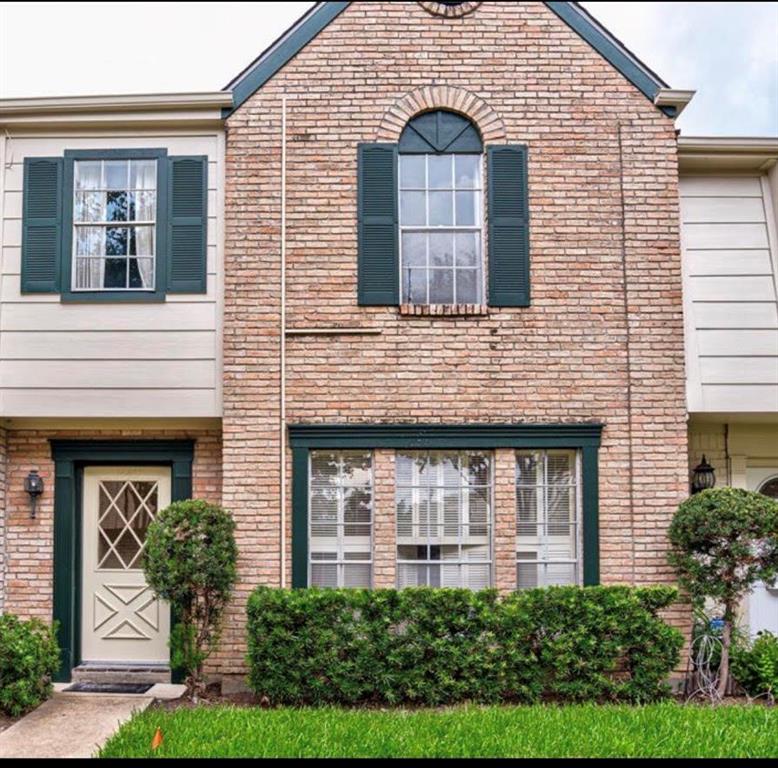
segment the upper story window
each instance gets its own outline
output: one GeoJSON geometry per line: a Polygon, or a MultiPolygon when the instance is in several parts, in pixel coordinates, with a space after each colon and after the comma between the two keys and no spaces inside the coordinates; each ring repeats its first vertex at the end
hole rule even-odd
{"type": "Polygon", "coordinates": [[[157,161],[153,159],[74,160],[73,244],[72,291],[153,291],[155,284],[155,229],[157,217],[157,161]]]}
{"type": "Polygon", "coordinates": [[[402,304],[482,304],[484,295],[482,143],[477,130],[469,120],[458,114],[441,110],[423,114],[409,122],[400,139],[399,152],[400,291],[402,304]]]}
{"type": "Polygon", "coordinates": [[[24,161],[21,288],[23,294],[59,294],[62,301],[131,302],[164,301],[167,293],[208,293],[208,156],[198,155],[169,156],[165,148],[101,148],[66,150],[58,157],[26,157],[24,161]]]}

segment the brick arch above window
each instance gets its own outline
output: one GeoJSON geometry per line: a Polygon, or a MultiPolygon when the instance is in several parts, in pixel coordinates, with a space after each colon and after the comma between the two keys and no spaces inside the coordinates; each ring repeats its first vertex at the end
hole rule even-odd
{"type": "Polygon", "coordinates": [[[484,143],[505,143],[507,136],[502,120],[488,103],[472,92],[463,89],[445,85],[427,85],[419,88],[405,95],[392,105],[385,114],[378,129],[377,141],[396,143],[409,120],[421,113],[433,110],[446,109],[462,114],[474,122],[480,131],[484,143]]]}

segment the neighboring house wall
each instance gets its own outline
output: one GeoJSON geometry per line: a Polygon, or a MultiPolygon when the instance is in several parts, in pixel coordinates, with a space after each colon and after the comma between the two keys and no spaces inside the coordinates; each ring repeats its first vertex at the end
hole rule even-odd
{"type": "MultiPolygon", "coordinates": [[[[600,571],[602,583],[673,582],[666,560],[666,526],[687,489],[681,278],[678,220],[676,139],[673,123],[542,3],[484,3],[471,15],[450,22],[431,16],[417,3],[353,3],[259,91],[228,118],[225,269],[225,306],[224,503],[237,520],[240,580],[223,644],[231,673],[244,664],[243,614],[248,593],[258,584],[281,583],[279,437],[281,190],[281,108],[284,95],[288,103],[286,239],[287,279],[286,414],[289,422],[365,423],[604,422],[600,465],[600,571]],[[532,306],[464,317],[421,317],[401,314],[397,307],[357,307],[356,175],[358,142],[386,141],[385,117],[411,93],[425,87],[426,106],[447,106],[456,88],[461,110],[475,121],[489,142],[528,144],[532,306]],[[505,132],[491,139],[494,114],[505,132]]],[[[376,451],[374,577],[393,583],[395,513],[392,455],[376,451]]],[[[509,550],[494,554],[515,563],[514,459],[511,452],[496,452],[496,534],[509,550]]],[[[286,582],[290,584],[292,552],[290,517],[291,464],[288,460],[286,582]]],[[[512,589],[512,566],[497,585],[512,589]]],[[[679,607],[673,618],[683,624],[686,612],[679,607]]]]}
{"type": "MultiPolygon", "coordinates": [[[[0,277],[0,415],[7,417],[213,417],[221,416],[221,340],[222,295],[221,276],[221,217],[223,190],[223,134],[211,128],[98,129],[91,128],[29,129],[9,127],[5,142],[5,162],[0,169],[5,195],[2,212],[2,270],[0,277]],[[169,294],[163,303],[137,303],[105,302],[63,303],[57,294],[22,295],[20,285],[24,157],[60,157],[66,149],[166,148],[170,155],[208,155],[208,277],[206,294],[169,294]]],[[[164,115],[157,118],[164,126],[164,115]]]]}
{"type": "Polygon", "coordinates": [[[774,202],[768,175],[764,173],[715,172],[707,175],[683,175],[680,181],[682,233],[686,282],[688,405],[690,412],[778,412],[778,248],[774,202]]]}

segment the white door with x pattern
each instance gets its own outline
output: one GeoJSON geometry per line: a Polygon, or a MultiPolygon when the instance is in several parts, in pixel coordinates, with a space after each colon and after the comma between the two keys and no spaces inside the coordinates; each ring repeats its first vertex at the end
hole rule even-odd
{"type": "Polygon", "coordinates": [[[141,562],[147,528],[159,511],[169,505],[171,498],[171,473],[168,467],[89,467],[84,470],[83,497],[83,519],[81,657],[83,661],[137,664],[148,663],[167,663],[169,659],[168,641],[170,626],[170,613],[168,604],[155,598],[144,577],[141,562]]]}

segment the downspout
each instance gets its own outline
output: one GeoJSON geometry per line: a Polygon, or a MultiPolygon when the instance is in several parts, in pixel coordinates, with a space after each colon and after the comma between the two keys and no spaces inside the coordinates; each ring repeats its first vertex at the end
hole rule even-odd
{"type": "Polygon", "coordinates": [[[280,241],[280,358],[279,362],[280,370],[279,444],[280,482],[280,517],[281,521],[280,542],[280,588],[286,588],[286,531],[287,517],[286,513],[287,483],[286,458],[286,290],[286,138],[287,96],[282,94],[281,119],[281,202],[280,241]]]}

